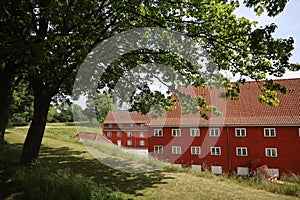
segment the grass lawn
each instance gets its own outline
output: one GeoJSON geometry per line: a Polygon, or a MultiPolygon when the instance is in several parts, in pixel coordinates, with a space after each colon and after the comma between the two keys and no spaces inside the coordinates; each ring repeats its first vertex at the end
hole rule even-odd
{"type": "MultiPolygon", "coordinates": [[[[79,186],[81,181],[90,181],[86,183],[96,188],[94,192],[100,189],[104,189],[108,196],[103,196],[103,199],[111,198],[112,199],[206,199],[297,199],[296,197],[281,195],[269,192],[265,190],[259,189],[260,185],[251,186],[229,179],[212,175],[203,175],[196,173],[189,173],[182,170],[171,171],[166,168],[145,173],[129,173],[112,168],[100,162],[91,155],[85,146],[78,142],[74,142],[69,138],[77,133],[75,128],[71,126],[48,126],[43,140],[39,158],[39,163],[34,167],[30,169],[24,169],[17,165],[17,160],[20,154],[25,137],[26,127],[22,127],[10,129],[6,135],[6,140],[13,156],[10,160],[6,157],[1,158],[0,178],[1,182],[0,187],[0,198],[15,199],[13,197],[25,189],[17,186],[18,182],[14,178],[18,173],[23,172],[35,174],[39,170],[44,169],[55,178],[55,174],[60,174],[61,170],[66,171],[71,174],[67,179],[71,179],[71,176],[80,175],[80,179],[74,179],[74,181],[79,180],[79,186]]],[[[29,185],[31,184],[31,189],[42,183],[32,181],[29,185]]],[[[106,152],[106,157],[114,157],[106,152]]],[[[93,199],[101,199],[102,192],[98,197],[93,199]]],[[[90,199],[89,195],[82,198],[90,199]]],[[[48,186],[45,191],[51,191],[48,186]]],[[[78,184],[73,187],[77,188],[78,184]]]]}

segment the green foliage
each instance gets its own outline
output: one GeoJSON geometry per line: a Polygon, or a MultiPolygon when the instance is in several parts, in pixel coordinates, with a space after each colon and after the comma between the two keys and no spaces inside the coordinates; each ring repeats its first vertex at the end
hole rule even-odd
{"type": "Polygon", "coordinates": [[[258,14],[256,15],[260,15],[266,10],[268,14],[268,16],[273,17],[277,15],[284,10],[285,7],[289,0],[244,0],[243,2],[245,3],[246,7],[253,7],[255,12],[258,14]]]}
{"type": "Polygon", "coordinates": [[[33,97],[32,92],[28,87],[28,83],[25,82],[25,80],[21,80],[14,89],[12,97],[12,102],[10,107],[9,118],[9,124],[12,125],[24,125],[29,122],[30,122],[33,116],[33,97]]]}
{"type": "MultiPolygon", "coordinates": [[[[87,100],[86,105],[87,107],[83,110],[83,114],[92,122],[92,119],[96,117],[99,122],[102,123],[103,123],[109,111],[112,110],[113,103],[111,98],[110,97],[110,96],[103,94],[96,94],[96,97],[92,97],[87,100]]],[[[78,118],[76,118],[76,121],[78,121],[78,118]]]]}

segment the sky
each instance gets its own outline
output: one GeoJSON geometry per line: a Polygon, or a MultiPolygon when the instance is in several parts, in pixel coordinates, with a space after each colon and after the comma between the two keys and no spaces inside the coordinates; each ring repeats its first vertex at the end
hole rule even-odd
{"type": "MultiPolygon", "coordinates": [[[[277,24],[277,28],[274,35],[275,38],[285,38],[294,37],[294,48],[293,55],[290,61],[300,63],[300,0],[289,0],[283,12],[274,17],[268,17],[266,13],[264,13],[257,17],[252,8],[245,8],[241,3],[241,7],[236,10],[235,13],[238,16],[243,16],[253,21],[253,20],[258,22],[258,27],[267,25],[273,23],[277,24]]],[[[288,72],[281,78],[300,78],[300,71],[296,72],[288,72]]]]}

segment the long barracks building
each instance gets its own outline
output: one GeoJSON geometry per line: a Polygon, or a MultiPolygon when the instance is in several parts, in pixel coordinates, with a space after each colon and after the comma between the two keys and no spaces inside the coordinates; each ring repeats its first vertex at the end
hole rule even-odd
{"type": "Polygon", "coordinates": [[[205,98],[207,102],[216,105],[224,115],[222,116],[215,116],[209,113],[210,120],[202,119],[199,114],[184,114],[181,108],[180,99],[176,102],[172,111],[164,113],[162,117],[152,119],[147,115],[141,115],[135,112],[130,113],[126,111],[111,111],[108,115],[104,123],[103,134],[105,136],[115,144],[119,146],[135,148],[147,148],[150,155],[164,161],[180,165],[184,167],[192,167],[199,170],[205,168],[209,168],[214,174],[229,173],[234,172],[241,175],[249,174],[249,170],[253,170],[259,166],[266,164],[269,168],[270,174],[293,173],[300,174],[300,79],[287,79],[275,81],[287,87],[287,95],[277,94],[280,101],[279,106],[269,106],[263,103],[258,103],[258,97],[261,93],[258,84],[264,84],[261,82],[247,82],[241,86],[241,90],[238,101],[234,100],[226,100],[219,98],[220,91],[200,88],[189,87],[180,89],[182,92],[196,97],[201,96],[205,98]]]}

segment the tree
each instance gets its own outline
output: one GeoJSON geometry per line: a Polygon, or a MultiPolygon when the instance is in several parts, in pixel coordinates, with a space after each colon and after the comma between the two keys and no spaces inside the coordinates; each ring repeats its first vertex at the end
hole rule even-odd
{"type": "Polygon", "coordinates": [[[13,90],[16,85],[20,73],[25,64],[25,57],[28,56],[28,51],[31,47],[27,41],[30,36],[30,28],[27,26],[29,21],[31,20],[31,16],[24,12],[23,12],[26,6],[25,1],[0,1],[0,24],[1,28],[0,37],[0,49],[1,47],[0,56],[0,144],[4,143],[4,137],[9,115],[9,110],[12,99],[13,90]]]}
{"type": "Polygon", "coordinates": [[[113,105],[112,100],[108,95],[102,94],[96,94],[96,97],[94,98],[89,98],[86,103],[86,107],[83,112],[86,115],[90,122],[90,126],[92,123],[92,121],[95,116],[97,117],[97,121],[100,123],[103,123],[109,111],[112,110],[113,105]]]}
{"type": "Polygon", "coordinates": [[[29,122],[30,122],[32,118],[33,108],[33,97],[32,92],[29,87],[27,82],[23,79],[20,80],[20,81],[14,89],[13,91],[12,100],[9,113],[9,124],[14,125],[24,125],[29,122]]]}
{"type": "MultiPolygon", "coordinates": [[[[34,96],[34,112],[32,122],[25,141],[20,162],[25,165],[32,163],[37,159],[45,127],[48,112],[51,101],[56,94],[70,95],[77,70],[87,54],[98,44],[110,37],[127,30],[142,27],[159,27],[180,32],[192,38],[202,46],[213,59],[219,70],[229,70],[234,74],[240,74],[239,83],[243,83],[246,77],[250,77],[256,80],[264,79],[267,74],[282,75],[286,69],[296,70],[299,66],[289,62],[293,45],[293,39],[276,39],[271,36],[277,27],[272,24],[263,28],[255,28],[255,24],[244,18],[237,19],[232,12],[238,7],[237,1],[218,0],[212,1],[201,1],[197,0],[168,2],[154,0],[145,2],[140,0],[104,1],[67,1],[49,1],[32,1],[24,0],[20,2],[11,1],[1,5],[6,17],[2,20],[7,30],[2,36],[9,35],[15,21],[20,27],[11,33],[14,38],[13,42],[6,40],[12,46],[22,46],[26,45],[26,54],[21,57],[22,65],[26,71],[34,96]],[[25,19],[21,18],[21,14],[25,14],[25,19]],[[14,11],[18,4],[18,12],[14,11]]],[[[109,66],[102,77],[99,86],[102,90],[107,88],[108,93],[113,92],[114,87],[124,74],[137,65],[150,62],[161,62],[171,67],[196,86],[204,86],[205,78],[201,76],[198,67],[181,59],[180,56],[158,49],[154,50],[138,49],[121,57],[109,66]]],[[[165,96],[158,92],[152,92],[144,84],[143,79],[135,79],[136,89],[144,93],[147,101],[143,98],[137,99],[138,95],[133,95],[132,102],[142,106],[132,106],[137,110],[148,111],[149,106],[144,103],[164,102],[161,106],[169,106],[170,102],[165,100],[165,96]]],[[[276,97],[267,94],[271,91],[284,90],[280,87],[269,82],[265,85],[263,102],[276,97]]],[[[235,96],[239,89],[238,85],[232,86],[227,79],[223,79],[222,86],[229,88],[226,97],[235,96]]],[[[245,1],[249,6],[266,5],[260,2],[275,2],[271,0],[256,1],[245,1]]],[[[275,10],[274,14],[278,13],[276,5],[266,10],[275,10]]],[[[17,57],[11,59],[16,63],[17,57]]],[[[155,37],[149,39],[155,41],[155,37]]]]}

